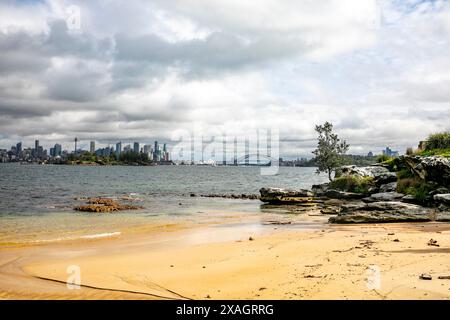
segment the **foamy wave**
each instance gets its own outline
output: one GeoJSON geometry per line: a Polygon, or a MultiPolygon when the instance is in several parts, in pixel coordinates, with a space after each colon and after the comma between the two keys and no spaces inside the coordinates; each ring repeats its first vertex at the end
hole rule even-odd
{"type": "Polygon", "coordinates": [[[121,235],[121,232],[112,232],[108,233],[103,233],[87,235],[80,236],[74,237],[67,237],[51,239],[46,239],[30,241],[33,243],[53,242],[65,241],[83,239],[94,239],[112,237],[121,235]]]}

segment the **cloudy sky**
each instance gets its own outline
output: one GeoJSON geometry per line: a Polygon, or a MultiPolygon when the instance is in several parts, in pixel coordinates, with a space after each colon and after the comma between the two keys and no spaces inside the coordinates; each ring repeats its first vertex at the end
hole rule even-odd
{"type": "Polygon", "coordinates": [[[210,0],[206,1],[184,0],[121,1],[117,0],[82,1],[48,0],[3,0],[0,4],[0,148],[7,148],[21,140],[30,147],[37,138],[46,148],[58,141],[68,148],[76,135],[87,148],[88,140],[96,140],[99,145],[124,141],[150,142],[156,139],[169,142],[175,130],[191,130],[238,135],[257,129],[278,128],[280,133],[280,153],[285,156],[310,156],[315,144],[314,124],[331,121],[338,133],[351,144],[350,153],[364,154],[371,150],[378,153],[386,144],[403,152],[407,146],[414,146],[430,133],[450,129],[450,3],[446,1],[304,0],[210,0]]]}

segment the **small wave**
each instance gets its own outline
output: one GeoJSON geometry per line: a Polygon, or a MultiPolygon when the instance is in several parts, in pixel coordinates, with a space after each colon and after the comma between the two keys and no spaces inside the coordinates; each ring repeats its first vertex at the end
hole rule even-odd
{"type": "Polygon", "coordinates": [[[60,238],[48,239],[36,240],[30,242],[34,243],[39,243],[54,242],[65,241],[83,239],[94,239],[112,237],[121,235],[121,232],[111,232],[109,233],[101,233],[88,235],[84,235],[75,237],[64,237],[60,238]]]}

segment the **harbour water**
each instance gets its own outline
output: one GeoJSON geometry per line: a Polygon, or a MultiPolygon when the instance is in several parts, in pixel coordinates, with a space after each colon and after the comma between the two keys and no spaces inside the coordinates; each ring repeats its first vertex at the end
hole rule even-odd
{"type": "Polygon", "coordinates": [[[23,165],[11,163],[0,165],[0,243],[44,242],[48,241],[81,238],[87,239],[118,236],[130,228],[153,225],[168,225],[179,222],[198,224],[238,217],[243,215],[256,216],[266,215],[268,210],[263,210],[259,200],[241,200],[199,197],[200,195],[217,194],[256,194],[261,187],[270,186],[293,188],[309,188],[314,184],[326,181],[326,176],[315,174],[315,168],[303,168],[281,167],[277,175],[265,176],[260,174],[260,167],[158,166],[151,167],[127,166],[96,166],[23,165]],[[79,199],[98,196],[121,198],[132,198],[145,209],[134,211],[127,211],[104,214],[85,213],[74,211],[74,207],[84,203],[79,199]],[[191,198],[191,193],[198,195],[191,198]]]}

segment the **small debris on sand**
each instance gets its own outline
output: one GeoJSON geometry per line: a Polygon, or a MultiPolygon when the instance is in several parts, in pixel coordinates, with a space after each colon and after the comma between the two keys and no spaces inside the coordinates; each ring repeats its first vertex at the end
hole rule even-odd
{"type": "Polygon", "coordinates": [[[254,241],[254,238],[250,236],[248,240],[250,241],[254,241]]]}
{"type": "Polygon", "coordinates": [[[439,247],[439,244],[437,244],[437,240],[431,239],[430,239],[427,244],[429,246],[434,246],[439,247]]]}
{"type": "Polygon", "coordinates": [[[419,278],[419,279],[424,280],[432,280],[432,276],[428,274],[424,273],[420,275],[419,278]]]}
{"type": "Polygon", "coordinates": [[[450,276],[438,276],[438,279],[445,280],[450,280],[450,276]]]}

